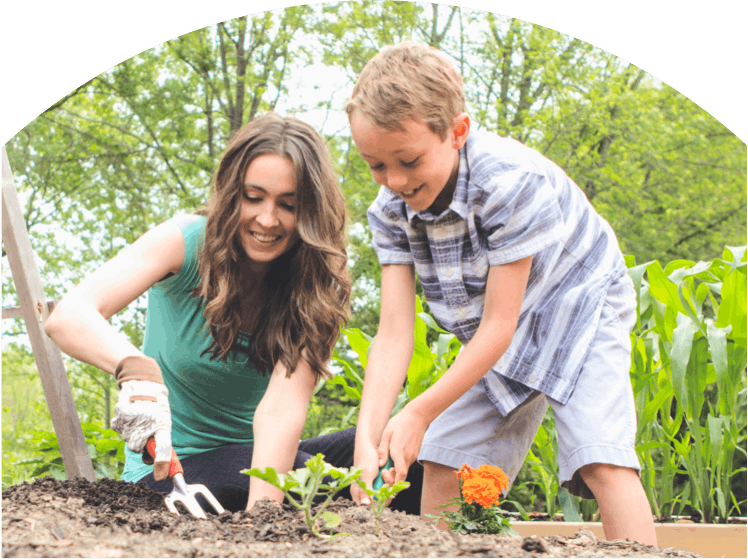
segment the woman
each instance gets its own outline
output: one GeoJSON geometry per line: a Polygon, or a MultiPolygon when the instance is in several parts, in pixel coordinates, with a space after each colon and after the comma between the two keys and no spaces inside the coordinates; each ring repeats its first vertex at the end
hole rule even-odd
{"type": "Polygon", "coordinates": [[[112,425],[128,443],[123,481],[143,481],[159,492],[171,489],[167,476],[172,444],[182,463],[188,483],[204,483],[227,510],[249,509],[263,496],[282,502],[283,492],[264,482],[239,473],[247,467],[273,467],[282,473],[301,466],[312,455],[322,451],[327,461],[342,467],[352,466],[353,429],[306,441],[299,442],[312,392],[320,379],[329,375],[327,364],[342,323],[346,322],[350,290],[344,241],[346,208],[323,141],[311,127],[296,119],[269,114],[252,121],[234,134],[216,173],[211,198],[200,215],[176,217],[152,229],[82,282],[59,303],[46,324],[46,332],[65,353],[115,375],[121,390],[112,425]],[[147,290],[149,295],[146,331],[142,352],[106,321],[147,290]],[[149,437],[156,435],[156,456],[153,468],[144,463],[141,454],[149,437]]]}

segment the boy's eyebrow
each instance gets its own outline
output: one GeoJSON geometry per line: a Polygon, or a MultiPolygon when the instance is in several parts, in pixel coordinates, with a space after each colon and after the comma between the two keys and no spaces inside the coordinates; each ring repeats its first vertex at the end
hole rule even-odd
{"type": "MultiPolygon", "coordinates": [[[[392,154],[398,154],[398,153],[418,148],[418,146],[407,146],[393,151],[392,154]]],[[[375,157],[371,155],[363,152],[362,152],[359,153],[364,157],[375,157]]]]}
{"type": "MultiPolygon", "coordinates": [[[[268,194],[268,191],[264,188],[258,185],[251,183],[245,183],[244,185],[245,189],[251,188],[256,189],[263,192],[263,193],[268,194]]],[[[277,196],[281,197],[295,197],[295,190],[284,192],[277,196]]]]}

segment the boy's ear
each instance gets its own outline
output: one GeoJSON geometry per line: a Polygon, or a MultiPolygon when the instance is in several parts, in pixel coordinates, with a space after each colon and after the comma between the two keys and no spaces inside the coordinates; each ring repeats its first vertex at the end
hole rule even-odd
{"type": "Polygon", "coordinates": [[[469,134],[471,121],[469,115],[465,112],[464,112],[457,115],[453,120],[450,129],[451,139],[454,149],[459,150],[465,143],[469,134]]]}

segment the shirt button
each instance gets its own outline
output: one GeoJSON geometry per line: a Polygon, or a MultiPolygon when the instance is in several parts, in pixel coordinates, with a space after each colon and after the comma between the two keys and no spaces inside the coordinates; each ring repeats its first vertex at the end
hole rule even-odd
{"type": "Polygon", "coordinates": [[[446,272],[446,276],[450,278],[453,276],[454,272],[452,268],[450,267],[451,268],[447,268],[445,272],[446,272]]]}

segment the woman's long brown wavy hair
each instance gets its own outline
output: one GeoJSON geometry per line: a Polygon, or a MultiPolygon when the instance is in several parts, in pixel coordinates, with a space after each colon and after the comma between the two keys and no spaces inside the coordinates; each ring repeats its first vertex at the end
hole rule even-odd
{"type": "Polygon", "coordinates": [[[202,214],[207,215],[205,243],[198,266],[203,283],[193,292],[206,301],[205,314],[212,338],[208,351],[213,359],[226,359],[233,348],[242,324],[240,301],[250,287],[245,284],[240,273],[240,263],[248,258],[241,244],[239,233],[240,216],[245,187],[244,180],[248,166],[258,156],[272,154],[288,158],[293,165],[296,191],[296,222],[299,239],[291,249],[272,262],[259,287],[261,309],[251,335],[254,342],[250,357],[261,372],[269,373],[279,361],[285,366],[289,376],[296,368],[302,355],[318,378],[330,376],[327,365],[342,324],[347,321],[351,287],[347,269],[345,242],[346,211],[344,199],[333,171],[328,151],[320,135],[310,126],[295,118],[269,113],[252,121],[234,133],[214,176],[212,194],[202,214]]]}

